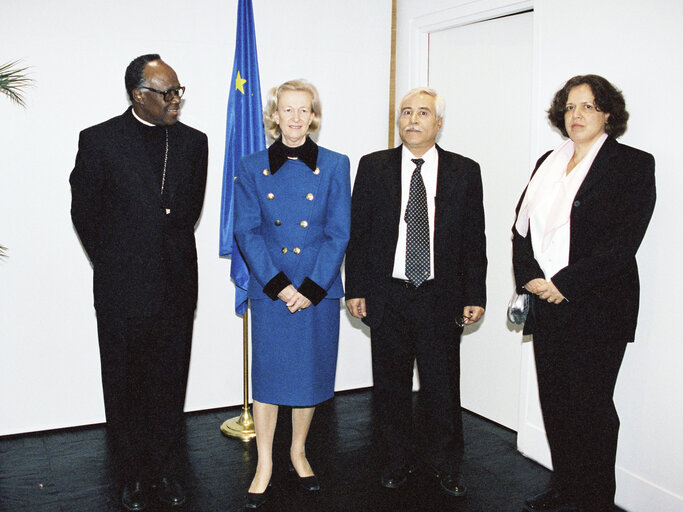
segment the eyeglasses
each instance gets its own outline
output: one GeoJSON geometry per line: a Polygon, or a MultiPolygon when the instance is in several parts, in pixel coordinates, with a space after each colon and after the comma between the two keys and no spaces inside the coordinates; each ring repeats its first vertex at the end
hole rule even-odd
{"type": "MultiPolygon", "coordinates": [[[[467,320],[469,320],[469,318],[466,318],[463,314],[462,316],[456,317],[455,322],[458,327],[464,328],[467,324],[467,320]]],[[[471,318],[471,313],[470,316],[471,318]]]]}
{"type": "Polygon", "coordinates": [[[185,86],[181,86],[176,88],[171,88],[165,91],[162,91],[144,86],[142,86],[137,89],[144,89],[163,95],[164,101],[169,102],[173,100],[174,96],[178,96],[179,99],[183,97],[185,90],[185,86]]]}

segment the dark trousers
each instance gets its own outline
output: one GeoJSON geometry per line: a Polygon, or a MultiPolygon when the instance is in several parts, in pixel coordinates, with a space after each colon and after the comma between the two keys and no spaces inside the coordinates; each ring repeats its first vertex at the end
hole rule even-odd
{"type": "Polygon", "coordinates": [[[534,347],[539,393],[546,433],[551,451],[553,467],[553,485],[559,489],[587,510],[595,510],[613,505],[615,490],[615,464],[619,424],[619,418],[613,402],[613,394],[618,374],[626,348],[626,342],[607,342],[603,340],[568,340],[556,335],[540,336],[534,335],[534,347]]]}
{"type": "Polygon", "coordinates": [[[189,365],[194,312],[165,305],[159,314],[150,317],[122,318],[106,314],[97,315],[103,390],[108,436],[117,473],[120,479],[148,482],[163,476],[173,476],[180,468],[183,456],[178,444],[183,431],[183,412],[189,365]]]}
{"type": "Polygon", "coordinates": [[[448,321],[438,320],[435,311],[439,311],[430,281],[416,289],[393,280],[390,285],[390,299],[385,306],[380,324],[371,330],[372,360],[375,403],[383,438],[386,444],[389,466],[395,468],[411,462],[413,433],[412,408],[412,382],[414,362],[417,361],[420,383],[420,408],[424,413],[417,426],[418,436],[425,439],[421,451],[426,462],[440,472],[451,473],[459,471],[464,446],[460,400],[460,331],[453,318],[448,321]]]}

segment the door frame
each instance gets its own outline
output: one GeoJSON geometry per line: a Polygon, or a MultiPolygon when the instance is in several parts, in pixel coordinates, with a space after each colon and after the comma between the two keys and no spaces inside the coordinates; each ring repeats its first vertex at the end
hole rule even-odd
{"type": "MultiPolygon", "coordinates": [[[[533,9],[534,0],[522,0],[518,1],[500,0],[496,1],[486,0],[479,0],[473,2],[426,14],[412,19],[410,23],[409,34],[409,72],[410,88],[424,84],[428,84],[429,58],[429,37],[431,33],[514,14],[533,9]]],[[[534,49],[534,69],[537,61],[534,49]]],[[[536,47],[536,38],[534,34],[534,48],[536,47]]]]}

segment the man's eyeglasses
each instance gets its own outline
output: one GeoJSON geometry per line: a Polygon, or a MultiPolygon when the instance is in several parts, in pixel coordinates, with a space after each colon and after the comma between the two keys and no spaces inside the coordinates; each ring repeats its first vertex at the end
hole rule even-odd
{"type": "Polygon", "coordinates": [[[173,100],[174,96],[178,96],[179,99],[183,97],[185,90],[185,86],[181,86],[176,88],[172,88],[165,91],[162,91],[145,86],[141,86],[137,89],[144,89],[163,95],[164,101],[169,102],[173,100]]]}

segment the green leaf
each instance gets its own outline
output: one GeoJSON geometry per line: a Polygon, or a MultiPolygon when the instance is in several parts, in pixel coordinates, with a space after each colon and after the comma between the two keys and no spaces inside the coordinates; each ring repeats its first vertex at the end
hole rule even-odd
{"type": "Polygon", "coordinates": [[[26,67],[16,67],[20,61],[16,60],[11,62],[0,65],[0,93],[4,94],[17,104],[24,107],[26,106],[24,98],[24,89],[33,85],[35,81],[28,77],[25,72],[30,68],[26,67]]]}

